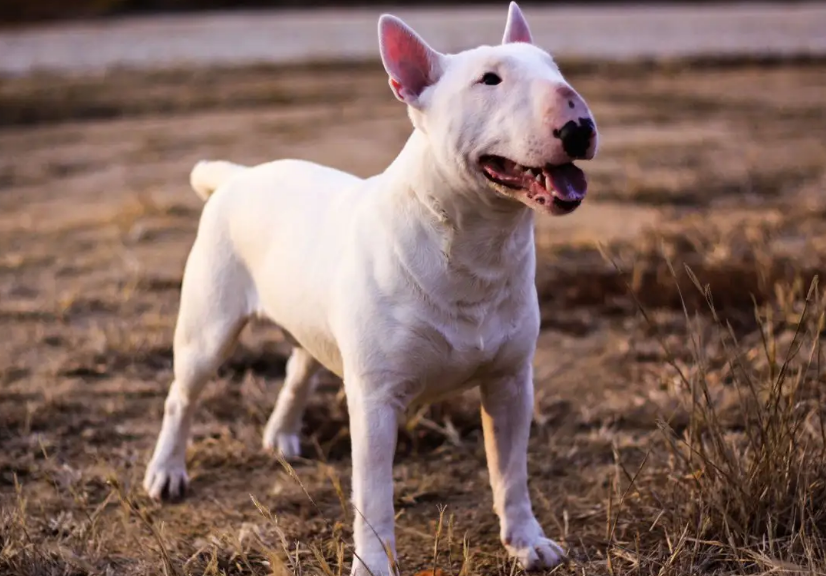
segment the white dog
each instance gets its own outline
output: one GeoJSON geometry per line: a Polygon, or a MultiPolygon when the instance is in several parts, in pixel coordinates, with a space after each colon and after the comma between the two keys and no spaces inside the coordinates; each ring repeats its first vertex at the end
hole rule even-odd
{"type": "Polygon", "coordinates": [[[314,372],[322,365],[343,379],[348,405],[352,446],[355,557],[353,574],[387,574],[396,571],[392,471],[399,415],[409,408],[479,384],[482,398],[482,419],[494,509],[500,520],[502,543],[525,569],[551,567],[564,556],[561,547],[547,538],[533,513],[527,483],[527,451],[533,404],[532,364],[540,322],[535,280],[534,213],[560,215],[574,211],[586,193],[585,177],[572,160],[594,158],[598,136],[591,112],[546,52],[532,44],[530,30],[517,4],[511,3],[502,44],[447,55],[435,51],[399,19],[385,14],[379,20],[380,53],[393,93],[406,105],[414,130],[400,154],[383,173],[364,180],[343,172],[304,161],[281,160],[249,168],[222,161],[197,163],[191,174],[192,187],[207,201],[185,270],[174,344],[174,380],[166,400],[162,429],[143,484],[152,498],[177,497],[186,489],[185,450],[197,398],[203,386],[225,358],[247,320],[262,316],[278,324],[295,344],[282,389],[264,434],[264,445],[292,458],[299,454],[298,435],[314,372]]]}

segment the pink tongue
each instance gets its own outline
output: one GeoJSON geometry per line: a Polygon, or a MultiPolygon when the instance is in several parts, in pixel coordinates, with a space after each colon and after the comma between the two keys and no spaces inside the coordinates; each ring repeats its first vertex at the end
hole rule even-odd
{"type": "Polygon", "coordinates": [[[583,199],[587,190],[587,183],[586,178],[583,172],[573,164],[569,163],[564,165],[547,167],[546,170],[550,176],[554,187],[559,197],[565,201],[578,201],[583,199]]]}

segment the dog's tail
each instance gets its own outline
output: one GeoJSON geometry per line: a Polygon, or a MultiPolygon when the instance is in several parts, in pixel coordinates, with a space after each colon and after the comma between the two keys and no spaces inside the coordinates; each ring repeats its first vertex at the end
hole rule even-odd
{"type": "Polygon", "coordinates": [[[211,161],[201,160],[193,168],[190,175],[190,184],[194,191],[205,201],[222,185],[226,182],[234,175],[246,169],[246,167],[241,165],[226,161],[211,161]]]}

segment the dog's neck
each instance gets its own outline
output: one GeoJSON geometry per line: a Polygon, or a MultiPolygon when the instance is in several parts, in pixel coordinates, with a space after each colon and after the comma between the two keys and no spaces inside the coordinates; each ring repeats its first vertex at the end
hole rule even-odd
{"type": "Polygon", "coordinates": [[[523,204],[498,194],[482,181],[469,183],[465,169],[459,166],[451,166],[439,161],[425,134],[417,129],[412,133],[401,152],[384,173],[393,183],[393,189],[398,193],[413,194],[444,228],[452,230],[454,235],[472,237],[479,234],[487,237],[503,239],[533,228],[533,212],[523,204]]]}
{"type": "MultiPolygon", "coordinates": [[[[485,298],[484,292],[495,291],[517,279],[532,279],[534,272],[534,228],[533,211],[520,203],[500,196],[482,183],[469,183],[466,174],[460,169],[452,170],[437,160],[425,134],[416,129],[399,155],[381,176],[390,193],[387,198],[395,214],[393,226],[407,230],[407,234],[399,234],[405,244],[397,249],[397,253],[410,251],[406,267],[416,276],[420,276],[413,268],[418,267],[425,247],[422,243],[429,240],[442,254],[446,265],[444,281],[457,290],[457,298],[467,299],[470,294],[461,294],[463,285],[481,299],[485,298]]],[[[419,283],[424,290],[430,288],[428,279],[421,277],[419,283]]],[[[429,276],[424,269],[421,276],[429,276]]]]}

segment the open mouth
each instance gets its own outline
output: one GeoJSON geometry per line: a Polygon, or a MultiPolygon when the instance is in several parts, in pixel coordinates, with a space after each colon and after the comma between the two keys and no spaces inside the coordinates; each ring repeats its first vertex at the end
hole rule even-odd
{"type": "Polygon", "coordinates": [[[529,167],[520,165],[508,159],[497,156],[484,156],[479,160],[484,176],[494,183],[522,193],[524,197],[519,199],[529,206],[546,209],[555,215],[564,215],[572,212],[579,206],[587,191],[587,183],[584,173],[572,163],[557,165],[547,164],[543,167],[529,167]]]}

